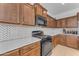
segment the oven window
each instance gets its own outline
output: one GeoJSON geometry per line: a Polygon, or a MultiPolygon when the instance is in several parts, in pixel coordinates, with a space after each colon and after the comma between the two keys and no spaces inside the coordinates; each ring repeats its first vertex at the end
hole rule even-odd
{"type": "Polygon", "coordinates": [[[42,56],[44,56],[48,55],[48,54],[52,49],[52,43],[50,42],[43,42],[42,47],[42,56]]]}

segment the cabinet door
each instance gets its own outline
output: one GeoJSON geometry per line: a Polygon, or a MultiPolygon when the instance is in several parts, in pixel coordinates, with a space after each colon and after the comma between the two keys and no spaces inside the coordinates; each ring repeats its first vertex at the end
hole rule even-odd
{"type": "Polygon", "coordinates": [[[47,27],[51,27],[51,20],[49,16],[47,16],[47,27]]]}
{"type": "Polygon", "coordinates": [[[67,18],[67,27],[70,28],[77,28],[78,23],[77,22],[77,18],[78,17],[75,16],[67,18]]]}
{"type": "MultiPolygon", "coordinates": [[[[38,47],[40,47],[40,42],[38,41],[39,42],[35,42],[31,44],[24,46],[20,48],[20,55],[24,56],[24,54],[25,54],[33,49],[37,48],[38,47]]],[[[41,48],[39,48],[39,49],[40,49],[41,48]]]]}
{"type": "Polygon", "coordinates": [[[48,27],[52,28],[53,27],[52,22],[52,20],[50,18],[48,22],[48,27]]]}
{"type": "Polygon", "coordinates": [[[28,4],[22,4],[21,8],[22,10],[21,9],[22,13],[21,12],[22,16],[20,17],[24,17],[20,19],[23,20],[21,22],[22,24],[31,25],[35,25],[35,20],[34,7],[32,5],[28,4]]]}
{"type": "Polygon", "coordinates": [[[35,11],[36,15],[41,15],[42,17],[43,11],[43,10],[40,4],[35,4],[35,11]]]}
{"type": "Polygon", "coordinates": [[[79,35],[78,37],[78,50],[79,48],[79,35]]]}
{"type": "Polygon", "coordinates": [[[59,44],[66,46],[66,36],[64,35],[60,35],[59,39],[60,38],[59,40],[59,44]]]}
{"type": "Polygon", "coordinates": [[[3,54],[2,56],[19,56],[20,54],[19,53],[19,49],[18,49],[11,51],[3,54]]]}
{"type": "Polygon", "coordinates": [[[62,28],[64,28],[66,27],[66,19],[62,19],[61,22],[62,26],[61,24],[62,28]]]}
{"type": "Polygon", "coordinates": [[[79,22],[79,11],[77,14],[77,19],[79,22]]]}
{"type": "Polygon", "coordinates": [[[19,4],[12,3],[14,4],[10,3],[1,3],[0,6],[0,22],[4,22],[13,23],[19,23],[19,4]]]}
{"type": "Polygon", "coordinates": [[[53,36],[52,39],[53,47],[57,46],[59,43],[59,39],[60,41],[59,35],[55,35],[57,36],[53,36]]]}
{"type": "Polygon", "coordinates": [[[59,20],[57,20],[57,28],[61,28],[62,26],[61,21],[59,20]]]}
{"type": "Polygon", "coordinates": [[[56,20],[53,19],[52,22],[52,27],[54,28],[58,27],[56,25],[56,20]]]}
{"type": "Polygon", "coordinates": [[[67,46],[74,48],[78,48],[78,42],[77,44],[78,39],[77,36],[69,35],[67,35],[66,38],[67,42],[67,46]]]}
{"type": "Polygon", "coordinates": [[[28,52],[23,55],[24,56],[40,56],[40,48],[38,47],[36,48],[35,48],[28,52]]]}
{"type": "Polygon", "coordinates": [[[47,27],[54,28],[56,28],[56,20],[52,18],[49,16],[47,16],[47,27]]]}
{"type": "Polygon", "coordinates": [[[44,17],[47,18],[47,11],[43,6],[38,3],[35,3],[34,7],[35,5],[35,11],[36,15],[39,15],[44,17]]]}

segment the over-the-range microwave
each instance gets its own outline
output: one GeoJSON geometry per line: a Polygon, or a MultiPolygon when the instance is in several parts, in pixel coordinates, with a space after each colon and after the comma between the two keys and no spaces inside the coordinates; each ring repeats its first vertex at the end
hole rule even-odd
{"type": "Polygon", "coordinates": [[[47,26],[47,21],[45,17],[41,16],[36,16],[36,25],[43,26],[47,26]]]}

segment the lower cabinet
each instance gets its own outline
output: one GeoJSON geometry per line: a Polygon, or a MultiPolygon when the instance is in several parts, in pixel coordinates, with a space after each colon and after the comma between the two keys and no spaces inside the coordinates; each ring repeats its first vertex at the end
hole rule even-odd
{"type": "Polygon", "coordinates": [[[40,41],[36,42],[33,43],[22,47],[8,52],[0,55],[3,56],[40,56],[40,41]]]}
{"type": "Polygon", "coordinates": [[[53,44],[54,47],[59,44],[62,45],[67,46],[73,48],[79,49],[79,43],[78,36],[72,35],[57,35],[55,36],[54,36],[52,40],[53,44]]]}
{"type": "Polygon", "coordinates": [[[78,50],[79,48],[79,35],[78,37],[78,50]]]}
{"type": "Polygon", "coordinates": [[[52,42],[54,47],[59,44],[63,45],[67,45],[66,44],[65,36],[63,35],[55,35],[57,36],[53,36],[52,42]]]}
{"type": "Polygon", "coordinates": [[[23,56],[40,56],[40,42],[36,42],[31,44],[30,44],[20,48],[20,55],[23,56]]]}
{"type": "Polygon", "coordinates": [[[38,48],[33,49],[30,51],[22,55],[25,56],[40,56],[40,47],[36,47],[38,48]]]}
{"type": "Polygon", "coordinates": [[[67,45],[66,42],[66,36],[64,35],[60,35],[59,40],[59,44],[66,46],[67,45]]]}
{"type": "Polygon", "coordinates": [[[15,49],[17,50],[13,50],[3,54],[0,56],[19,56],[20,54],[19,53],[19,49],[15,49]]]}
{"type": "Polygon", "coordinates": [[[59,43],[59,39],[60,41],[59,35],[54,36],[52,37],[52,41],[53,47],[57,46],[59,43]]]}
{"type": "Polygon", "coordinates": [[[76,36],[71,35],[67,35],[66,38],[67,42],[67,46],[74,48],[78,48],[78,37],[76,36]]]}

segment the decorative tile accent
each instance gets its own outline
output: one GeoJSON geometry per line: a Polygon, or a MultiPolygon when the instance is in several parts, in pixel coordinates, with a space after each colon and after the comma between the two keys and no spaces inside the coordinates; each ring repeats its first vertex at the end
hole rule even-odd
{"type": "Polygon", "coordinates": [[[7,40],[9,39],[7,34],[8,32],[7,31],[8,29],[6,25],[4,25],[0,24],[0,41],[7,40]]]}

